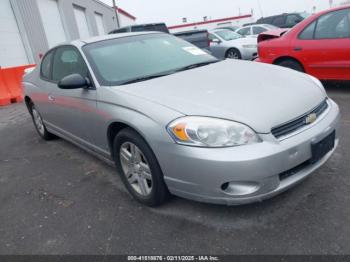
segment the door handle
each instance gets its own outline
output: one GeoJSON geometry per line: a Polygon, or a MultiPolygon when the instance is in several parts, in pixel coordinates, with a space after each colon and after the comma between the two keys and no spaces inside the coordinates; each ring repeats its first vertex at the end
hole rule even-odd
{"type": "Polygon", "coordinates": [[[296,47],[295,46],[294,51],[302,51],[304,49],[301,47],[296,47]]]}
{"type": "Polygon", "coordinates": [[[49,95],[48,98],[49,101],[55,101],[55,97],[51,95],[49,95]]]}

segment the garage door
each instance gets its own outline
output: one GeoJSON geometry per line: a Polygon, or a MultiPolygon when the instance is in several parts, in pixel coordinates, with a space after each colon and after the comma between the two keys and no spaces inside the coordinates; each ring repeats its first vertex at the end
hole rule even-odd
{"type": "Polygon", "coordinates": [[[64,42],[67,40],[60,13],[59,11],[58,4],[57,0],[37,0],[42,21],[47,39],[50,48],[55,46],[60,43],[64,42]]]}
{"type": "Polygon", "coordinates": [[[85,10],[85,9],[78,6],[74,6],[74,12],[77,24],[80,37],[81,38],[88,38],[92,35],[89,26],[86,15],[85,10]]]}
{"type": "Polygon", "coordinates": [[[14,14],[9,0],[0,0],[0,38],[1,36],[0,45],[0,67],[9,67],[23,65],[28,64],[28,60],[22,40],[14,14]]]}
{"type": "Polygon", "coordinates": [[[95,18],[98,31],[99,36],[100,35],[102,35],[106,34],[103,20],[103,15],[98,13],[95,13],[95,18]]]}

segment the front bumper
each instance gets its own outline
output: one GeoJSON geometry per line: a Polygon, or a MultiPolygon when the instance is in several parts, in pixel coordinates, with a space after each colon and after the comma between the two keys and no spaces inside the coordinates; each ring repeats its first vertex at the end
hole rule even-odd
{"type": "Polygon", "coordinates": [[[243,61],[244,60],[252,60],[256,58],[258,54],[257,52],[257,48],[242,48],[241,53],[243,61]]]}
{"type": "Polygon", "coordinates": [[[300,130],[283,140],[279,141],[271,134],[259,134],[264,142],[239,147],[223,148],[200,148],[177,145],[173,144],[162,148],[161,153],[157,155],[159,161],[165,177],[165,181],[171,193],[186,198],[202,202],[231,205],[240,205],[264,200],[280,193],[300,182],[324,164],[330,157],[340,141],[336,138],[336,147],[315,164],[301,165],[311,159],[311,144],[319,142],[338,128],[340,116],[338,107],[333,101],[329,100],[330,107],[314,124],[309,126],[305,130],[300,130]],[[239,193],[225,189],[225,183],[256,185],[256,190],[251,193],[244,194],[245,191],[239,193]],[[289,170],[295,170],[296,167],[302,167],[286,178],[282,179],[281,174],[289,170]]]}

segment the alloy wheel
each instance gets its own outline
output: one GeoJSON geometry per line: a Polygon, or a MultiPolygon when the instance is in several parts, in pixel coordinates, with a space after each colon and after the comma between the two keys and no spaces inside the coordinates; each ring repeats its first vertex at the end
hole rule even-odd
{"type": "Polygon", "coordinates": [[[227,58],[232,59],[238,59],[240,58],[238,53],[236,53],[238,52],[234,50],[230,50],[227,54],[227,58]]]}
{"type": "Polygon", "coordinates": [[[140,195],[146,197],[151,194],[153,184],[152,181],[152,175],[150,167],[145,156],[141,150],[134,144],[130,142],[126,142],[121,146],[119,155],[123,172],[126,177],[128,182],[133,189],[140,195]]]}
{"type": "Polygon", "coordinates": [[[32,110],[33,117],[35,125],[40,134],[44,136],[45,132],[45,129],[43,121],[38,111],[33,107],[32,110]]]}

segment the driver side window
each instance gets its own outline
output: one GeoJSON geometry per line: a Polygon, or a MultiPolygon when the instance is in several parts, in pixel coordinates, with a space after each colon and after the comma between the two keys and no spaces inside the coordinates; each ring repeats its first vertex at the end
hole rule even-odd
{"type": "Polygon", "coordinates": [[[54,56],[52,72],[52,77],[53,81],[58,82],[68,75],[75,74],[79,74],[84,77],[88,77],[88,69],[81,55],[77,49],[73,47],[67,46],[63,46],[65,47],[60,47],[56,49],[54,56]]]}
{"type": "Polygon", "coordinates": [[[318,19],[317,26],[315,32],[315,39],[331,39],[350,38],[350,9],[343,10],[332,12],[323,16],[318,19]]]}
{"type": "Polygon", "coordinates": [[[211,41],[215,40],[219,40],[219,38],[212,34],[209,34],[209,40],[211,41]]]}

